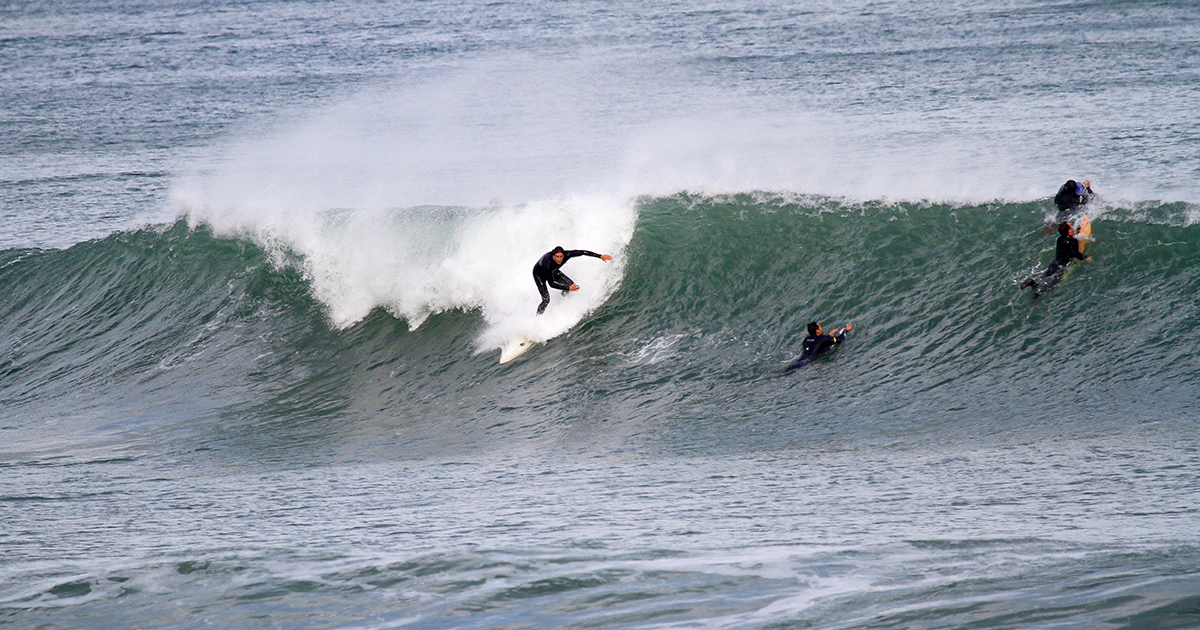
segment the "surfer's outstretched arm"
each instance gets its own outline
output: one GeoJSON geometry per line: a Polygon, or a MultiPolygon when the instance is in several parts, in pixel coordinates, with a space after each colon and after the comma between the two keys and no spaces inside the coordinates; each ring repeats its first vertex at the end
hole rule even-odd
{"type": "Polygon", "coordinates": [[[570,250],[565,252],[565,257],[564,262],[572,257],[583,256],[587,256],[599,258],[603,261],[611,261],[613,256],[605,254],[600,254],[587,250],[570,250]]]}
{"type": "MultiPolygon", "coordinates": [[[[581,288],[559,270],[557,269],[552,272],[550,280],[550,286],[555,289],[565,291],[577,291],[581,288]]],[[[586,250],[570,250],[565,252],[563,263],[575,256],[587,256],[596,257],[606,262],[612,260],[612,256],[605,254],[599,254],[586,250]]]]}

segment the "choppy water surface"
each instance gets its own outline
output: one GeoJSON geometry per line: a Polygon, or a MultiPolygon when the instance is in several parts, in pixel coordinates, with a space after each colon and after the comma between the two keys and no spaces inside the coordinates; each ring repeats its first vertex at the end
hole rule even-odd
{"type": "Polygon", "coordinates": [[[565,4],[163,3],[8,5],[0,17],[0,419],[0,626],[61,628],[684,628],[1199,628],[1197,365],[1197,59],[1200,13],[1173,3],[565,4]],[[1067,177],[1093,180],[1094,259],[1036,302],[1018,286],[1053,258],[1049,198],[1067,177]],[[536,318],[530,266],[556,244],[614,254],[612,264],[580,257],[564,269],[583,287],[536,318]],[[783,374],[811,320],[856,326],[846,345],[792,375],[783,374]],[[518,333],[540,343],[513,364],[497,365],[499,344],[518,333]]]}

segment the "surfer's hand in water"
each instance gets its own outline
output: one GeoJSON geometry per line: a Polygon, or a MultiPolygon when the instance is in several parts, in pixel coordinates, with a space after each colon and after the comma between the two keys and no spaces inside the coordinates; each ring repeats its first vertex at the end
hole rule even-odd
{"type": "Polygon", "coordinates": [[[575,284],[571,284],[569,288],[569,291],[576,291],[580,289],[579,285],[575,284]]]}
{"type": "Polygon", "coordinates": [[[1085,263],[1086,262],[1089,263],[1093,262],[1093,261],[1092,257],[1088,256],[1084,258],[1085,263]]]}
{"type": "Polygon", "coordinates": [[[608,255],[604,254],[606,255],[601,255],[600,257],[602,261],[611,261],[613,257],[610,255],[608,255]]]}

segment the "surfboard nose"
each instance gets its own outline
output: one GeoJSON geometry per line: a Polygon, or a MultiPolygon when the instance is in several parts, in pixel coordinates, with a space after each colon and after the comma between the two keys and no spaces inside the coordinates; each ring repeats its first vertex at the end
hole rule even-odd
{"type": "Polygon", "coordinates": [[[536,343],[523,336],[519,336],[504,344],[501,349],[499,363],[504,364],[516,358],[525,352],[536,343]]]}

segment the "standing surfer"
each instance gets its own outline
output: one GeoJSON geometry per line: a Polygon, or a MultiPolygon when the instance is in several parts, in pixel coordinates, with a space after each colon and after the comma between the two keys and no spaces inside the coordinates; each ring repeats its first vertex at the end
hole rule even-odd
{"type": "Polygon", "coordinates": [[[814,321],[807,325],[809,336],[804,339],[802,346],[802,354],[787,367],[789,372],[803,366],[818,356],[845,340],[848,332],[853,328],[852,324],[848,324],[842,328],[836,329],[830,334],[825,334],[820,324],[814,321]]]}
{"type": "Polygon", "coordinates": [[[1056,242],[1056,257],[1048,266],[1043,275],[1048,278],[1042,286],[1033,278],[1028,279],[1022,284],[1022,288],[1033,287],[1035,299],[1044,291],[1051,288],[1061,279],[1068,265],[1075,259],[1092,262],[1092,258],[1083,254],[1079,241],[1075,237],[1075,231],[1071,224],[1064,221],[1058,225],[1059,236],[1056,242]]]}
{"type": "Polygon", "coordinates": [[[599,254],[585,250],[565,250],[560,246],[556,246],[553,250],[543,255],[533,269],[533,276],[542,299],[537,310],[538,315],[543,313],[550,300],[547,284],[552,288],[562,290],[564,295],[569,291],[578,291],[580,287],[564,274],[560,270],[568,259],[578,256],[588,256],[600,258],[603,262],[612,260],[612,256],[599,254]]]}

